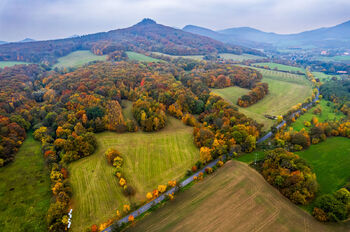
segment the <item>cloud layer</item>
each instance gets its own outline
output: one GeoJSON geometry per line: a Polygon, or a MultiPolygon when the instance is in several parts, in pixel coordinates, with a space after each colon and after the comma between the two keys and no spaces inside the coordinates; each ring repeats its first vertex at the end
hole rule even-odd
{"type": "Polygon", "coordinates": [[[126,27],[136,23],[146,17],[154,19],[159,23],[181,28],[188,24],[192,24],[217,29],[222,29],[231,27],[248,26],[257,28],[266,31],[271,31],[281,33],[293,33],[325,26],[331,26],[345,21],[350,20],[350,0],[344,0],[0,0],[0,40],[13,41],[28,37],[36,39],[47,39],[67,37],[76,34],[85,34],[126,27]]]}

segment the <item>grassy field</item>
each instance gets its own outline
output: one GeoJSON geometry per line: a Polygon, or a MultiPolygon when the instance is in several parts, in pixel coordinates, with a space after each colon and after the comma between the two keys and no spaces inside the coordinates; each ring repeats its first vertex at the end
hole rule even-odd
{"type": "Polygon", "coordinates": [[[257,161],[263,159],[265,156],[265,151],[261,150],[256,150],[252,152],[247,154],[243,154],[243,155],[237,158],[234,159],[244,163],[249,164],[257,160],[257,161]]]}
{"type": "Polygon", "coordinates": [[[350,63],[350,57],[349,55],[345,56],[345,55],[343,56],[332,56],[334,57],[321,56],[315,57],[315,60],[318,60],[328,62],[335,62],[350,63]]]}
{"type": "Polygon", "coordinates": [[[211,89],[213,92],[223,97],[223,98],[236,105],[238,98],[248,93],[249,91],[249,89],[239,88],[241,87],[235,86],[231,86],[233,87],[229,87],[221,89],[211,89]]]}
{"type": "Polygon", "coordinates": [[[269,84],[269,94],[252,106],[245,108],[239,107],[236,105],[237,99],[248,91],[248,90],[237,87],[231,87],[223,89],[216,89],[212,91],[238,107],[241,112],[259,122],[264,124],[264,130],[268,129],[273,125],[273,120],[268,119],[263,115],[267,114],[277,116],[285,113],[293,106],[303,101],[312,94],[312,89],[310,83],[306,80],[304,76],[297,75],[270,70],[258,69],[263,75],[263,80],[261,81],[269,84]]]}
{"type": "Polygon", "coordinates": [[[220,58],[224,59],[225,60],[241,61],[250,60],[264,59],[264,57],[252,55],[250,54],[245,54],[239,55],[228,53],[219,53],[220,58]]]}
{"type": "Polygon", "coordinates": [[[332,75],[326,74],[322,72],[312,72],[312,74],[316,77],[314,78],[319,78],[322,82],[330,80],[331,78],[335,76],[336,77],[339,79],[339,75],[332,75]]]}
{"type": "Polygon", "coordinates": [[[99,56],[94,54],[90,51],[85,50],[83,51],[76,51],[58,59],[58,63],[57,63],[52,67],[55,68],[66,68],[71,67],[76,68],[93,61],[106,61],[107,56],[99,56]]]}
{"type": "Polygon", "coordinates": [[[47,211],[49,207],[51,196],[49,175],[47,170],[44,165],[44,160],[41,154],[40,143],[34,140],[31,134],[28,134],[28,138],[25,140],[16,156],[16,158],[14,162],[0,169],[0,231],[7,231],[15,232],[24,231],[47,231],[46,218],[47,211]]]}
{"type": "Polygon", "coordinates": [[[332,138],[327,138],[327,140],[316,145],[312,145],[306,150],[297,153],[309,163],[312,167],[317,176],[317,180],[320,186],[320,190],[319,194],[331,193],[337,190],[342,187],[349,180],[350,176],[349,168],[350,166],[350,139],[341,137],[330,137],[332,138]]]}
{"type": "Polygon", "coordinates": [[[277,68],[279,70],[285,71],[289,71],[298,72],[296,71],[303,72],[304,74],[305,70],[303,68],[297,67],[286,65],[270,62],[266,63],[256,63],[251,65],[256,66],[267,66],[271,69],[273,69],[277,68]]]}
{"type": "Polygon", "coordinates": [[[169,202],[164,206],[147,215],[126,231],[150,231],[154,232],[159,231],[233,231],[248,232],[252,231],[257,232],[265,231],[272,232],[309,231],[327,232],[334,231],[349,231],[350,224],[326,225],[317,221],[310,215],[292,203],[278,192],[279,191],[267,183],[260,174],[245,164],[235,161],[230,161],[212,175],[206,178],[189,189],[176,196],[174,200],[169,202]]]}
{"type": "Polygon", "coordinates": [[[133,119],[132,108],[132,104],[134,104],[130,101],[124,100],[123,99],[121,105],[123,109],[123,115],[125,120],[128,119],[133,120],[134,118],[133,119]]]}
{"type": "Polygon", "coordinates": [[[174,58],[183,58],[188,59],[199,60],[203,60],[203,57],[205,56],[201,55],[193,55],[181,56],[171,55],[163,53],[157,52],[153,52],[153,54],[166,56],[174,58]]]}
{"type": "Polygon", "coordinates": [[[334,112],[333,103],[330,102],[325,100],[321,100],[319,104],[309,110],[304,114],[299,117],[292,125],[293,129],[298,131],[304,128],[309,129],[303,125],[305,121],[311,121],[312,117],[317,117],[319,121],[319,122],[323,122],[327,120],[331,120],[340,119],[346,116],[340,112],[334,112]],[[323,111],[320,115],[316,115],[312,112],[317,108],[319,108],[323,111]],[[329,105],[331,106],[327,106],[327,103],[331,104],[329,105]]]}
{"type": "Polygon", "coordinates": [[[129,60],[134,60],[144,62],[160,62],[161,60],[150,57],[143,54],[129,51],[127,52],[126,52],[128,56],[129,60]]]}
{"type": "Polygon", "coordinates": [[[192,128],[183,125],[181,121],[171,118],[166,128],[159,132],[153,133],[145,133],[143,132],[119,134],[111,132],[105,132],[96,135],[98,142],[98,149],[92,156],[82,159],[71,164],[69,169],[71,174],[70,179],[72,185],[73,191],[74,206],[72,227],[74,231],[82,231],[87,227],[94,223],[100,223],[112,217],[117,209],[121,210],[124,203],[136,202],[137,203],[144,200],[147,192],[152,190],[160,184],[165,184],[170,180],[182,178],[187,170],[199,159],[199,151],[193,143],[192,128]],[[109,148],[117,148],[123,155],[124,159],[123,172],[128,182],[132,186],[136,188],[136,195],[131,198],[127,198],[123,195],[120,187],[118,186],[117,179],[113,174],[115,169],[108,165],[104,156],[104,152],[109,148]]]}
{"type": "Polygon", "coordinates": [[[12,61],[0,61],[0,68],[11,67],[15,65],[24,64],[30,64],[26,62],[12,61]]]}

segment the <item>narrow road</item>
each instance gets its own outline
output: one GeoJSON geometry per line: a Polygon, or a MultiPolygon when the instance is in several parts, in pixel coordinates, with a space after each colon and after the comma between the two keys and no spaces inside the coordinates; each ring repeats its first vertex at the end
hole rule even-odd
{"type": "MultiPolygon", "coordinates": [[[[306,105],[306,106],[299,110],[295,112],[290,116],[293,117],[298,113],[302,113],[301,112],[302,109],[306,109],[306,110],[311,107],[312,107],[312,104],[316,102],[319,98],[319,92],[318,92],[314,100],[310,103],[306,105]]],[[[269,138],[274,134],[271,131],[269,132],[264,136],[257,141],[257,144],[261,143],[268,139],[269,138]]],[[[279,129],[286,124],[286,122],[284,119],[281,123],[276,126],[277,129],[279,129]]],[[[317,88],[318,90],[320,89],[318,88],[317,88]]]]}
{"type": "MultiPolygon", "coordinates": [[[[178,187],[173,187],[173,188],[164,193],[155,199],[146,204],[128,215],[124,217],[117,222],[120,226],[123,223],[127,223],[128,219],[131,215],[135,218],[143,213],[144,213],[150,209],[151,207],[156,205],[165,199],[168,194],[172,194],[176,191],[178,187]]],[[[194,179],[195,175],[196,176],[198,177],[199,173],[204,172],[206,168],[210,168],[214,166],[221,159],[216,159],[208,164],[203,168],[197,172],[181,182],[179,185],[180,188],[184,187],[191,183],[194,179]]],[[[262,143],[273,135],[271,131],[257,141],[257,144],[262,143]]],[[[319,98],[319,93],[318,93],[314,100],[310,103],[301,109],[307,109],[311,107],[313,103],[317,101],[319,98]]],[[[286,121],[284,119],[276,128],[278,129],[285,125],[286,121]]],[[[107,228],[102,232],[111,232],[112,230],[111,226],[107,228]]],[[[301,110],[299,110],[295,112],[290,116],[294,117],[296,114],[301,112],[301,110]]],[[[227,155],[223,155],[223,159],[225,159],[227,155]]]]}

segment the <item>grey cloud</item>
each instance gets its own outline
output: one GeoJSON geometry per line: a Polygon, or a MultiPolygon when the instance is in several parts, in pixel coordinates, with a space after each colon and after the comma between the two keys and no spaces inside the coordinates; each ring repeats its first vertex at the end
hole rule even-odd
{"type": "Polygon", "coordinates": [[[263,30],[284,33],[298,32],[324,26],[331,26],[350,19],[350,1],[346,0],[0,0],[0,40],[14,41],[28,37],[38,39],[48,39],[65,37],[75,34],[85,34],[126,27],[136,23],[143,18],[147,17],[155,19],[159,23],[176,27],[182,27],[187,24],[193,24],[214,29],[222,29],[230,27],[249,26],[263,30]]]}

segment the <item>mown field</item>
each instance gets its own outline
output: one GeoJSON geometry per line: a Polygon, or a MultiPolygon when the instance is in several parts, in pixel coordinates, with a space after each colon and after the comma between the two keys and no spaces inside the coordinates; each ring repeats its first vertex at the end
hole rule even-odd
{"type": "Polygon", "coordinates": [[[328,62],[337,62],[350,63],[350,57],[349,55],[345,56],[345,55],[343,56],[332,56],[334,57],[321,56],[315,57],[315,60],[318,60],[328,62]]]}
{"type": "Polygon", "coordinates": [[[126,52],[129,59],[130,60],[134,60],[144,62],[160,62],[161,60],[150,57],[143,54],[129,51],[127,52],[126,52]]]}
{"type": "Polygon", "coordinates": [[[249,60],[253,60],[264,59],[264,57],[249,54],[235,55],[237,54],[225,53],[219,53],[220,58],[221,58],[225,60],[241,61],[249,60]]]}
{"type": "Polygon", "coordinates": [[[320,190],[319,195],[333,192],[344,186],[344,185],[350,178],[350,174],[349,170],[350,164],[350,139],[341,137],[330,137],[332,138],[327,138],[327,140],[318,144],[310,146],[308,149],[297,153],[309,163],[313,169],[316,174],[318,182],[320,186],[320,190]]]}
{"type": "Polygon", "coordinates": [[[42,156],[40,142],[35,141],[30,133],[27,138],[16,155],[16,158],[14,162],[4,167],[0,168],[0,229],[2,231],[20,232],[25,231],[47,231],[46,216],[50,203],[51,195],[49,174],[44,165],[44,160],[42,156]]]}
{"type": "Polygon", "coordinates": [[[314,78],[319,78],[322,82],[326,81],[331,80],[332,77],[336,77],[339,78],[339,75],[332,75],[326,74],[322,72],[312,72],[312,74],[316,77],[314,78]]]}
{"type": "Polygon", "coordinates": [[[292,125],[293,129],[298,131],[304,128],[308,129],[308,127],[305,127],[304,124],[305,121],[311,121],[313,117],[317,118],[319,122],[323,122],[327,120],[338,120],[346,116],[341,112],[335,112],[334,105],[330,102],[325,100],[321,100],[319,104],[310,109],[304,114],[299,117],[292,125]],[[320,108],[322,111],[322,113],[318,115],[312,113],[317,108],[320,108]]]}
{"type": "Polygon", "coordinates": [[[203,57],[205,56],[201,55],[194,55],[190,56],[192,55],[182,56],[171,55],[167,54],[158,52],[153,52],[153,54],[166,56],[176,58],[183,58],[197,60],[203,60],[203,57]]]}
{"type": "Polygon", "coordinates": [[[267,183],[260,174],[245,164],[235,161],[229,161],[224,167],[220,168],[217,172],[185,191],[178,194],[173,201],[147,215],[142,219],[128,229],[127,231],[237,231],[243,232],[258,231],[274,232],[307,231],[315,231],[322,232],[339,231],[341,232],[350,230],[350,224],[323,224],[317,221],[310,215],[292,203],[278,192],[279,191],[267,183]]]}
{"type": "Polygon", "coordinates": [[[11,67],[15,65],[24,64],[30,64],[26,62],[12,61],[0,61],[0,68],[11,67]]]}
{"type": "Polygon", "coordinates": [[[297,67],[286,65],[270,62],[266,62],[268,63],[255,63],[251,65],[256,66],[267,66],[271,69],[273,69],[278,68],[276,69],[284,71],[299,72],[297,71],[302,72],[304,73],[305,71],[303,68],[297,67]]]}
{"type": "Polygon", "coordinates": [[[166,184],[169,180],[180,179],[185,175],[186,170],[190,168],[199,158],[199,151],[193,143],[192,128],[184,125],[181,121],[171,118],[166,128],[159,132],[153,133],[146,133],[142,132],[118,134],[111,132],[104,132],[96,135],[98,142],[98,150],[91,156],[72,163],[69,168],[70,172],[70,179],[73,190],[74,207],[73,214],[73,221],[72,225],[73,231],[82,231],[87,227],[94,223],[100,223],[112,217],[117,209],[122,210],[123,204],[133,202],[138,203],[144,200],[147,192],[152,190],[160,184],[166,184]],[[123,172],[129,184],[136,188],[136,194],[133,198],[128,198],[124,196],[118,184],[117,179],[113,174],[115,169],[108,165],[104,155],[105,151],[109,148],[116,148],[121,152],[124,158],[123,172]]]}
{"type": "Polygon", "coordinates": [[[221,89],[213,89],[213,92],[221,96],[228,101],[237,106],[241,112],[254,119],[260,123],[264,123],[264,130],[268,129],[273,125],[273,120],[268,119],[263,115],[267,114],[277,116],[285,113],[293,106],[304,101],[307,98],[311,96],[312,92],[311,86],[304,76],[281,72],[256,68],[258,70],[263,74],[263,78],[262,82],[268,83],[269,87],[269,94],[252,106],[245,108],[239,107],[236,104],[238,98],[248,91],[238,87],[232,87],[221,89]]]}
{"type": "Polygon", "coordinates": [[[108,56],[99,56],[94,54],[90,51],[85,50],[83,51],[76,51],[58,59],[58,63],[57,63],[52,67],[55,68],[66,68],[71,67],[76,68],[93,61],[106,61],[107,57],[108,56]]]}

